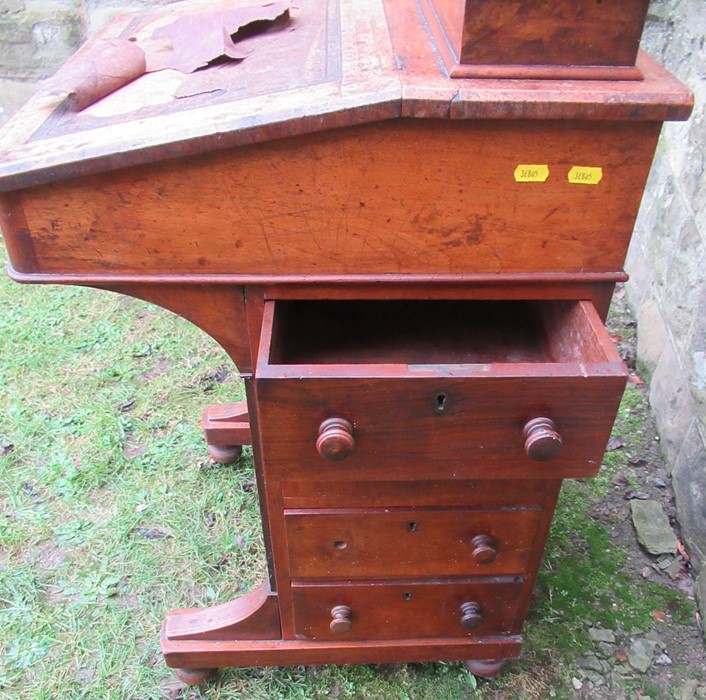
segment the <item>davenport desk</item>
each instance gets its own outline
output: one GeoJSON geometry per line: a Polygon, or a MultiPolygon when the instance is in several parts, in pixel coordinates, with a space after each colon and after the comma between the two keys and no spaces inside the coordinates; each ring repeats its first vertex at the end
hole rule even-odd
{"type": "MultiPolygon", "coordinates": [[[[216,667],[459,659],[480,675],[491,676],[521,650],[522,628],[562,479],[597,474],[627,376],[603,325],[615,283],[626,279],[622,266],[662,123],[689,117],[691,93],[645,54],[636,54],[647,2],[555,1],[556,7],[579,7],[605,45],[582,66],[570,52],[561,61],[561,31],[546,37],[550,51],[534,57],[537,41],[516,36],[467,42],[484,4],[428,0],[301,0],[286,21],[264,34],[241,63],[217,64],[187,77],[173,70],[147,73],[79,112],[49,82],[4,130],[0,144],[0,220],[10,256],[9,274],[19,282],[87,285],[149,300],[192,321],[223,345],[244,378],[248,403],[211,407],[201,420],[214,458],[227,461],[252,441],[270,576],[256,591],[221,606],[169,612],[160,636],[165,660],[186,682],[198,682],[216,667]],[[624,9],[634,18],[630,37],[610,35],[624,9]],[[500,67],[491,49],[523,49],[500,67]],[[625,40],[633,54],[599,58],[625,40]]],[[[128,40],[146,21],[124,16],[81,49],[69,68],[100,60],[101,44],[128,40]]],[[[516,0],[494,3],[500,14],[516,0]]]]}

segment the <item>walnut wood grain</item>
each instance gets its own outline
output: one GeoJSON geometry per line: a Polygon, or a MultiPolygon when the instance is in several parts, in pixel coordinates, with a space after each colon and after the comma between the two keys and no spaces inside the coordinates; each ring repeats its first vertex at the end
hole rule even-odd
{"type": "Polygon", "coordinates": [[[538,510],[479,510],[420,508],[410,510],[399,507],[395,501],[389,501],[386,508],[375,510],[357,510],[353,509],[285,511],[290,568],[292,578],[342,578],[346,579],[468,575],[496,575],[519,574],[525,570],[540,514],[538,510]]]}
{"type": "Polygon", "coordinates": [[[523,479],[500,482],[484,479],[469,480],[457,479],[451,480],[441,479],[431,480],[387,481],[382,474],[372,488],[369,482],[356,480],[353,474],[333,480],[319,480],[315,475],[310,479],[284,477],[281,483],[283,504],[286,509],[343,508],[374,508],[387,507],[393,504],[397,507],[440,507],[489,508],[496,506],[527,507],[537,507],[544,503],[545,498],[546,482],[539,479],[523,479]]]}
{"type": "Polygon", "coordinates": [[[625,0],[605,3],[594,0],[555,0],[551,3],[529,0],[496,0],[492,3],[476,0],[457,2],[453,0],[428,0],[427,17],[440,23],[457,63],[464,64],[508,65],[514,67],[538,65],[576,67],[588,66],[605,67],[634,67],[649,0],[625,0]]]}
{"type": "Polygon", "coordinates": [[[423,662],[439,660],[463,660],[473,658],[516,658],[521,652],[522,636],[505,634],[462,638],[416,638],[389,640],[368,640],[363,644],[356,640],[344,641],[339,638],[329,641],[295,639],[285,641],[201,641],[196,644],[190,641],[172,641],[161,638],[160,642],[166,663],[172,668],[185,667],[203,668],[206,663],[216,667],[233,666],[279,666],[309,664],[354,664],[400,662],[423,662]]]}
{"type": "Polygon", "coordinates": [[[163,634],[164,638],[171,641],[186,640],[232,640],[277,639],[281,638],[278,603],[276,594],[272,593],[267,582],[248,594],[227,603],[207,608],[170,611],[164,623],[163,634]]]}
{"type": "Polygon", "coordinates": [[[350,629],[343,635],[347,639],[369,640],[435,637],[465,637],[471,635],[489,635],[510,632],[515,619],[517,602],[522,588],[522,579],[468,579],[464,581],[437,583],[417,580],[390,582],[375,581],[374,586],[367,582],[345,584],[329,581],[324,584],[309,584],[293,583],[295,620],[299,637],[314,640],[331,640],[339,638],[339,633],[332,631],[330,625],[332,608],[343,605],[349,608],[350,629]],[[464,625],[462,605],[474,601],[483,611],[481,617],[471,629],[464,625]]]}
{"type": "Polygon", "coordinates": [[[216,274],[413,274],[559,272],[596,272],[621,270],[659,130],[659,124],[524,122],[450,123],[441,131],[432,123],[413,120],[397,121],[276,142],[245,149],[66,181],[24,191],[21,200],[39,266],[30,272],[216,274]],[[516,183],[513,175],[519,163],[548,163],[551,177],[544,183],[516,183]],[[573,165],[601,166],[604,174],[598,186],[570,185],[566,175],[573,165]],[[390,178],[390,173],[415,171],[416,178],[390,178]],[[598,157],[594,145],[598,139],[604,145],[598,157]],[[443,160],[432,154],[445,152],[443,160]]]}
{"type": "MultiPolygon", "coordinates": [[[[452,478],[550,478],[593,475],[598,470],[627,375],[594,309],[586,301],[565,306],[566,329],[552,321],[544,331],[559,336],[566,330],[565,342],[547,343],[562,350],[559,355],[536,362],[496,363],[484,359],[481,363],[445,364],[426,364],[415,357],[416,364],[403,364],[398,356],[386,363],[385,354],[372,353],[376,360],[361,364],[335,364],[336,352],[324,354],[326,364],[272,364],[270,346],[277,303],[266,303],[257,373],[258,390],[262,398],[261,411],[264,456],[270,473],[308,479],[378,479],[384,464],[384,479],[432,479],[453,464],[452,478]],[[345,415],[355,427],[356,449],[342,464],[331,464],[317,455],[315,444],[321,422],[328,417],[345,415]],[[523,430],[526,423],[539,415],[553,418],[564,442],[561,458],[549,463],[535,462],[525,454],[523,430]],[[444,410],[439,412],[439,397],[443,397],[444,410]]],[[[350,352],[351,335],[340,349],[350,352]]],[[[369,345],[360,350],[370,355],[369,345]]]]}

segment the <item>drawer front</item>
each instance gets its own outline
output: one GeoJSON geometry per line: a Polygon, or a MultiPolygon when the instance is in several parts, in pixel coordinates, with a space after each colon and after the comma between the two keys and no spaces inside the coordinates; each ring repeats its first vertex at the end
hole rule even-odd
{"type": "Polygon", "coordinates": [[[484,511],[392,508],[378,511],[340,510],[331,512],[311,511],[289,511],[285,513],[291,578],[376,578],[463,575],[520,574],[525,570],[541,512],[537,510],[484,511]]]}
{"type": "Polygon", "coordinates": [[[355,639],[381,639],[477,636],[515,632],[515,619],[522,587],[521,578],[498,582],[475,582],[435,583],[431,582],[375,583],[339,585],[292,585],[297,636],[313,639],[345,641],[355,639]]]}
{"type": "Polygon", "coordinates": [[[317,378],[258,380],[263,455],[268,473],[290,479],[358,479],[369,480],[592,477],[598,470],[623,391],[624,377],[465,377],[416,378],[412,375],[402,378],[333,379],[317,378]],[[524,429],[531,420],[544,416],[551,418],[562,441],[561,454],[548,461],[538,461],[527,455],[524,429]],[[336,416],[350,424],[349,452],[339,459],[324,458],[320,452],[322,424],[336,416]]]}

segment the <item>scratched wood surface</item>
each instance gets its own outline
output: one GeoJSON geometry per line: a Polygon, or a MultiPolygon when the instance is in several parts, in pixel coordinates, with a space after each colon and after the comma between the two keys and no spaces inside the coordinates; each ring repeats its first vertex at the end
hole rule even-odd
{"type": "Polygon", "coordinates": [[[447,122],[443,129],[429,121],[398,120],[264,144],[231,152],[172,161],[35,187],[20,195],[37,267],[19,272],[108,273],[112,272],[284,274],[445,273],[503,273],[543,271],[581,272],[621,270],[659,130],[659,124],[616,122],[447,122]],[[601,166],[603,179],[596,185],[569,184],[567,174],[573,166],[601,166]],[[548,164],[550,175],[546,182],[516,182],[514,173],[521,163],[548,164]]]}

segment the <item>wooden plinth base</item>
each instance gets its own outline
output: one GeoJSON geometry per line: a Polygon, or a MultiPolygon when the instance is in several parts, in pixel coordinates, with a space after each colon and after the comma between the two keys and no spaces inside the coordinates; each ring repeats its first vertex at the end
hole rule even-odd
{"type": "MultiPolygon", "coordinates": [[[[242,667],[257,666],[384,663],[405,662],[429,662],[443,660],[457,660],[466,661],[470,658],[486,659],[490,658],[503,660],[518,657],[522,642],[521,636],[499,636],[470,639],[419,639],[336,642],[319,642],[307,640],[228,640],[170,641],[162,631],[161,646],[167,665],[181,671],[192,668],[199,671],[232,666],[242,667]]],[[[480,671],[475,675],[490,677],[489,668],[484,675],[480,671]]],[[[503,663],[495,660],[491,664],[503,663]]]]}

